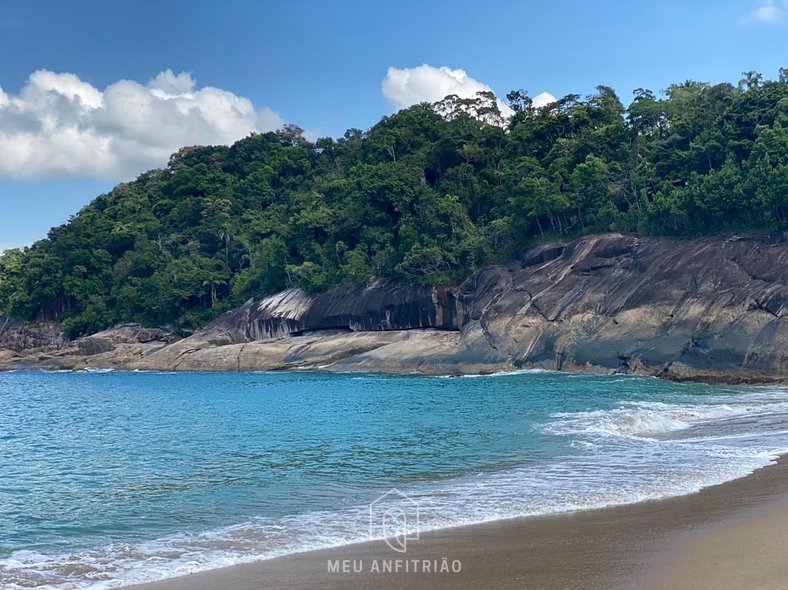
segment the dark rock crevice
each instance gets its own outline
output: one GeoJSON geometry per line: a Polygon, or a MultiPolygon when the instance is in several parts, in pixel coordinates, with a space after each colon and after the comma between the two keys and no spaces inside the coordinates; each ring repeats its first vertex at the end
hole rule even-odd
{"type": "Polygon", "coordinates": [[[299,290],[292,290],[258,301],[252,301],[214,321],[208,328],[236,332],[246,341],[262,341],[284,337],[335,331],[361,332],[430,329],[456,331],[460,329],[463,316],[454,291],[447,288],[405,285],[390,281],[378,281],[370,286],[349,285],[336,287],[325,292],[311,295],[299,290]]]}

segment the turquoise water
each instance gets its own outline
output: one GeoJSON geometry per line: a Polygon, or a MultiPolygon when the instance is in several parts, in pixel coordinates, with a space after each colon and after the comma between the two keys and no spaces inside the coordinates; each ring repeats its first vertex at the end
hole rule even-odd
{"type": "Polygon", "coordinates": [[[788,398],[786,390],[679,384],[644,378],[529,373],[470,378],[439,378],[298,373],[276,374],[0,373],[0,588],[102,588],[155,579],[308,549],[365,540],[376,535],[369,521],[369,504],[394,486],[419,504],[421,530],[513,517],[618,504],[687,493],[751,473],[788,449],[788,398]]]}

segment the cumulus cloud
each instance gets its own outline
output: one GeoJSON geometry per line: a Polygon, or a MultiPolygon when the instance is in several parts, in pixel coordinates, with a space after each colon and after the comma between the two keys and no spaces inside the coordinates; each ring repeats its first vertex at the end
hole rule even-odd
{"type": "Polygon", "coordinates": [[[773,23],[782,21],[788,11],[788,0],[760,0],[759,6],[746,16],[744,20],[745,23],[752,22],[773,23]]]}
{"type": "MultiPolygon", "coordinates": [[[[397,111],[422,102],[438,102],[448,95],[454,94],[462,98],[474,98],[477,92],[492,91],[491,87],[471,77],[463,69],[452,69],[445,66],[438,68],[425,64],[412,68],[398,68],[390,67],[382,83],[382,91],[385,97],[397,111]]],[[[533,98],[534,106],[541,107],[555,101],[555,97],[548,93],[542,93],[533,98]]],[[[504,116],[511,116],[512,110],[499,100],[499,107],[504,116]]]]}
{"type": "Polygon", "coordinates": [[[40,70],[31,74],[26,84],[17,95],[6,94],[0,87],[0,179],[35,180],[49,178],[84,177],[116,181],[127,180],[148,169],[165,165],[170,154],[187,145],[211,145],[232,143],[251,132],[273,130],[285,122],[277,113],[267,108],[255,109],[250,100],[222,89],[211,87],[198,88],[190,74],[165,70],[145,84],[123,79],[101,90],[73,74],[40,70]]]}
{"type": "Polygon", "coordinates": [[[537,108],[543,107],[556,101],[557,100],[555,96],[547,92],[543,92],[533,97],[533,106],[537,108]]]}
{"type": "Polygon", "coordinates": [[[382,91],[387,100],[397,109],[405,108],[421,102],[435,102],[441,100],[448,95],[455,94],[463,98],[470,98],[475,96],[477,92],[486,91],[493,91],[490,87],[472,78],[462,69],[452,69],[445,67],[436,68],[426,64],[412,68],[398,68],[390,67],[385,78],[382,83],[382,91]]]}

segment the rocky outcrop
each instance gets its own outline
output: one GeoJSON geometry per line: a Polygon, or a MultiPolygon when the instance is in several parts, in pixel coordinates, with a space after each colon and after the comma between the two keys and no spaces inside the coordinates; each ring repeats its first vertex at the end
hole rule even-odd
{"type": "Polygon", "coordinates": [[[18,320],[0,316],[0,350],[4,349],[11,352],[21,352],[41,348],[50,348],[62,346],[66,341],[63,331],[59,324],[52,322],[29,324],[18,320]]]}
{"type": "MultiPolygon", "coordinates": [[[[324,370],[441,373],[474,373],[530,367],[551,369],[641,373],[672,378],[729,381],[788,381],[788,235],[713,237],[696,240],[657,239],[605,234],[534,248],[519,260],[478,271],[458,286],[435,288],[378,281],[368,286],[342,286],[314,296],[295,289],[247,304],[217,319],[202,332],[168,345],[166,336],[151,343],[115,344],[96,334],[93,343],[75,343],[31,364],[50,366],[114,366],[122,368],[181,370],[255,370],[318,367],[324,370]]],[[[0,358],[0,366],[19,366],[25,362],[0,358]]]]}
{"type": "MultiPolygon", "coordinates": [[[[127,367],[148,355],[172,343],[174,338],[170,330],[159,328],[147,328],[139,324],[121,324],[89,336],[67,342],[61,331],[57,341],[37,341],[35,346],[31,346],[26,349],[5,350],[4,356],[0,347],[0,367],[23,369],[31,368],[46,369],[79,369],[91,367],[127,367]]],[[[39,330],[40,325],[30,329],[39,330]]],[[[48,330],[54,330],[50,324],[48,330]]]]}
{"type": "Polygon", "coordinates": [[[148,356],[139,367],[163,370],[257,370],[314,367],[349,370],[447,372],[441,362],[451,358],[451,372],[470,371],[470,367],[461,370],[454,357],[463,320],[462,311],[457,302],[455,289],[408,285],[379,280],[367,286],[352,285],[336,287],[319,294],[311,295],[295,288],[260,300],[251,301],[217,319],[201,332],[148,356]]]}
{"type": "Polygon", "coordinates": [[[585,237],[566,244],[537,247],[518,262],[481,271],[461,286],[459,296],[469,318],[463,330],[463,339],[475,353],[484,351],[483,341],[501,358],[510,360],[513,366],[537,365],[555,369],[585,368],[645,373],[676,378],[698,378],[710,380],[781,380],[788,377],[788,317],[788,244],[785,236],[717,238],[694,240],[647,239],[615,235],[585,237]]]}

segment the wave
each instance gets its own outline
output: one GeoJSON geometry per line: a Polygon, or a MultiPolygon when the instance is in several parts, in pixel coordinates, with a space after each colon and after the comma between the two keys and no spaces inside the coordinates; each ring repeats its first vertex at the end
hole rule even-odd
{"type": "Polygon", "coordinates": [[[556,413],[552,415],[553,421],[542,428],[545,433],[558,435],[604,435],[640,438],[650,438],[710,424],[721,426],[721,422],[743,419],[755,422],[755,435],[761,432],[757,423],[758,417],[785,417],[788,421],[788,400],[785,392],[779,391],[771,395],[759,393],[732,398],[720,397],[712,399],[709,404],[671,404],[660,402],[620,402],[617,408],[569,413],[556,413]]]}
{"type": "Polygon", "coordinates": [[[494,378],[514,376],[519,375],[538,374],[559,373],[556,371],[540,368],[529,368],[527,369],[520,369],[505,371],[499,371],[491,373],[478,373],[458,375],[439,375],[435,378],[444,379],[462,379],[485,378],[494,378]]]}
{"type": "MultiPolygon", "coordinates": [[[[369,535],[368,504],[349,510],[320,512],[277,519],[262,519],[195,534],[180,534],[140,543],[118,543],[89,551],[50,555],[21,550],[0,562],[0,577],[8,590],[28,589],[32,579],[39,590],[100,590],[149,582],[306,551],[340,546],[382,538],[369,535]]],[[[694,493],[704,488],[744,476],[772,462],[777,455],[719,453],[703,462],[687,462],[683,471],[669,475],[644,464],[640,469],[601,461],[569,461],[546,468],[518,469],[455,482],[446,487],[409,491],[419,506],[422,532],[501,520],[601,508],[694,493]],[[595,478],[582,481],[571,475],[584,472],[597,474],[595,478]]]]}

